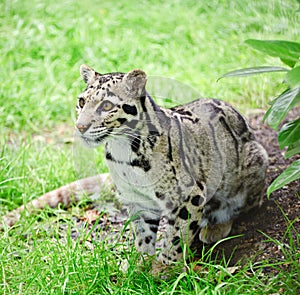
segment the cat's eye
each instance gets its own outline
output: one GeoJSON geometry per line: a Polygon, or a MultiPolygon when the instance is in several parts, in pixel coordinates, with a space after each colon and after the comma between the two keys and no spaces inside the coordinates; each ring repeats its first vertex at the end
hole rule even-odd
{"type": "Polygon", "coordinates": [[[109,101],[104,101],[101,105],[101,109],[104,111],[110,111],[114,106],[114,104],[109,101]]]}
{"type": "Polygon", "coordinates": [[[85,100],[83,98],[79,98],[79,99],[78,103],[80,108],[83,108],[85,104],[85,100]]]}

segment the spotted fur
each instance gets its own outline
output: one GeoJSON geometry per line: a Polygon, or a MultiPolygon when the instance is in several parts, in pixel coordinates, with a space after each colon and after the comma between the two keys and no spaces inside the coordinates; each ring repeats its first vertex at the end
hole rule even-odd
{"type": "Polygon", "coordinates": [[[156,252],[160,261],[167,264],[180,259],[183,254],[184,244],[190,245],[197,234],[203,242],[211,243],[227,236],[230,232],[233,220],[242,213],[260,204],[267,165],[267,156],[265,150],[256,141],[246,120],[232,107],[223,101],[207,99],[200,99],[187,104],[169,109],[158,106],[146,91],[146,74],[140,70],[134,70],[128,73],[119,73],[99,74],[84,64],[81,68],[81,74],[88,87],[79,95],[77,108],[78,116],[76,127],[79,135],[90,147],[105,143],[105,155],[111,176],[120,200],[128,207],[131,213],[137,215],[136,224],[136,248],[153,256],[156,252]],[[156,238],[159,221],[163,215],[168,221],[168,226],[162,237],[162,247],[158,253],[156,247],[156,238]]]}

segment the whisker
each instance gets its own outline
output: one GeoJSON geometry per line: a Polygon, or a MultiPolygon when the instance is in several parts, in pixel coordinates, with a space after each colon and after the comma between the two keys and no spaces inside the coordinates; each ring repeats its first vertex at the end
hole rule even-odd
{"type": "Polygon", "coordinates": [[[132,133],[124,132],[124,130],[120,131],[122,132],[114,132],[114,131],[110,133],[110,135],[119,136],[126,136],[132,139],[140,138],[143,139],[153,138],[159,135],[154,135],[148,134],[150,135],[133,134],[132,133]]]}
{"type": "Polygon", "coordinates": [[[146,139],[148,137],[146,136],[142,136],[138,135],[138,136],[134,134],[125,132],[124,131],[123,129],[121,133],[117,132],[114,132],[114,131],[109,134],[115,137],[126,137],[130,139],[131,141],[132,139],[131,143],[134,147],[138,148],[140,146],[133,140],[138,139],[142,138],[141,137],[146,139]]]}
{"type": "MultiPolygon", "coordinates": [[[[108,135],[114,138],[121,137],[125,138],[127,137],[130,141],[131,139],[131,145],[136,148],[138,149],[140,145],[139,142],[140,141],[152,139],[160,135],[158,134],[146,134],[147,131],[149,132],[149,130],[142,132],[144,133],[139,133],[142,131],[140,130],[134,129],[127,126],[124,129],[124,126],[116,127],[111,130],[109,128],[101,126],[96,126],[92,128],[94,129],[90,131],[89,132],[89,138],[85,138],[90,142],[97,142],[97,139],[99,139],[108,135]]],[[[150,122],[152,121],[146,120],[143,121],[146,122],[150,122]]]]}

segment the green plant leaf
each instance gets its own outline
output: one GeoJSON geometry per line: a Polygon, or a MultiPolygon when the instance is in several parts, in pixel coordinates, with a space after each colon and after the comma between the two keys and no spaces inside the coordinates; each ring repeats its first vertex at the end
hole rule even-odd
{"type": "Polygon", "coordinates": [[[285,158],[287,159],[295,155],[300,154],[300,140],[290,145],[289,146],[285,154],[285,158]]]}
{"type": "Polygon", "coordinates": [[[300,66],[297,66],[288,72],[286,76],[286,80],[287,84],[291,87],[295,87],[300,86],[300,66]]]}
{"type": "Polygon", "coordinates": [[[280,58],[284,63],[291,67],[295,65],[298,60],[300,56],[300,43],[288,41],[278,40],[263,40],[249,39],[244,42],[253,48],[267,54],[271,56],[280,58]]]}
{"type": "Polygon", "coordinates": [[[297,119],[291,122],[289,122],[283,125],[278,135],[278,139],[280,147],[280,149],[282,149],[286,146],[288,146],[293,143],[299,140],[300,140],[300,118],[297,119]]]}
{"type": "Polygon", "coordinates": [[[264,73],[277,72],[285,72],[290,70],[288,69],[283,67],[269,66],[262,66],[260,67],[253,67],[241,69],[236,70],[228,72],[221,76],[218,80],[229,77],[239,77],[250,76],[264,73]]]}
{"type": "Polygon", "coordinates": [[[292,60],[292,61],[287,59],[281,58],[279,59],[285,64],[292,68],[294,67],[295,63],[296,62],[292,60]]]}
{"type": "Polygon", "coordinates": [[[300,159],[294,162],[283,172],[272,182],[267,191],[267,192],[268,198],[272,192],[281,188],[285,185],[300,178],[300,159]]]}
{"type": "Polygon", "coordinates": [[[267,121],[270,127],[276,130],[289,111],[300,101],[300,87],[289,89],[288,89],[281,94],[273,101],[271,106],[266,113],[263,119],[264,122],[267,118],[267,121]]]}

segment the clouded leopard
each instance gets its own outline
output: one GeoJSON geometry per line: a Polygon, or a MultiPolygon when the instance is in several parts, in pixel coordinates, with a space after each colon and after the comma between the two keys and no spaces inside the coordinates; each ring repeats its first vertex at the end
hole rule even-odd
{"type": "MultiPolygon", "coordinates": [[[[214,242],[227,236],[230,232],[233,220],[242,213],[260,204],[267,165],[267,155],[262,146],[256,141],[248,124],[241,114],[225,102],[213,99],[201,99],[169,109],[158,106],[146,90],[147,75],[141,70],[133,70],[127,73],[115,73],[101,74],[82,64],[80,71],[87,88],[78,97],[76,129],[78,134],[85,143],[94,147],[104,144],[107,163],[114,186],[120,201],[127,206],[131,214],[135,214],[136,236],[135,244],[138,250],[145,253],[158,255],[158,260],[166,264],[179,260],[183,255],[184,244],[189,245],[197,235],[201,241],[208,243],[214,242]],[[159,223],[162,216],[168,220],[167,230],[163,233],[160,252],[156,248],[156,236],[159,223]]],[[[56,197],[56,203],[61,201],[67,203],[69,199],[56,197]]]]}

